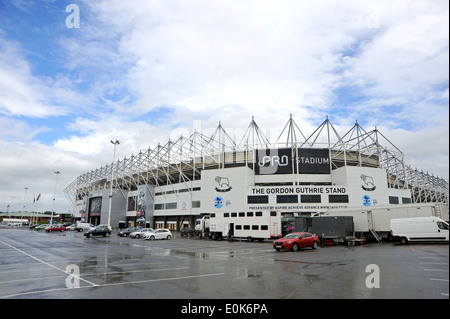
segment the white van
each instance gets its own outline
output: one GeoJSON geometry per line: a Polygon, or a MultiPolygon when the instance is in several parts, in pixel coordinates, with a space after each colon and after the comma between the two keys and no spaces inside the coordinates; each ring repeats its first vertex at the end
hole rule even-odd
{"type": "Polygon", "coordinates": [[[399,240],[403,245],[411,241],[430,241],[434,242],[443,241],[449,241],[449,225],[443,220],[437,217],[419,217],[417,218],[408,218],[392,219],[390,225],[392,238],[395,240],[399,240]]]}

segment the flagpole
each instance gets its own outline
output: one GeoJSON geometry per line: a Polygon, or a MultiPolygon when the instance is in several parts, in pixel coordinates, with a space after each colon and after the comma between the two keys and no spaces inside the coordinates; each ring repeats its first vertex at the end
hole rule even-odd
{"type": "Polygon", "coordinates": [[[25,192],[23,205],[21,217],[21,221],[23,224],[23,220],[24,210],[26,206],[26,198],[28,187],[24,187],[25,192]]]}
{"type": "Polygon", "coordinates": [[[56,173],[55,181],[54,196],[52,206],[51,218],[50,225],[54,224],[53,223],[53,216],[55,201],[56,196],[56,192],[57,180],[58,174],[60,174],[60,171],[54,171],[55,175],[56,173]]]}

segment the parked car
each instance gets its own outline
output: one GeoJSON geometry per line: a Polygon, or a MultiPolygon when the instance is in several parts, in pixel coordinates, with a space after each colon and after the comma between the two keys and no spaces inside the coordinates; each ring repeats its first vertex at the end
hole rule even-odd
{"type": "Polygon", "coordinates": [[[145,234],[144,239],[149,240],[161,239],[165,239],[170,240],[172,237],[172,233],[167,229],[158,229],[151,232],[149,232],[145,234]]]}
{"type": "Polygon", "coordinates": [[[66,231],[66,227],[60,224],[56,224],[58,225],[51,225],[45,228],[45,231],[48,232],[59,231],[61,232],[66,231]]]}
{"type": "Polygon", "coordinates": [[[111,228],[106,225],[100,225],[93,228],[84,233],[84,235],[87,239],[88,238],[95,236],[104,236],[102,237],[110,236],[112,232],[111,228]]]}
{"type": "Polygon", "coordinates": [[[281,251],[283,249],[291,250],[296,251],[300,248],[306,247],[310,247],[314,249],[318,247],[319,242],[319,238],[315,235],[307,232],[293,232],[288,234],[282,238],[274,241],[273,246],[277,251],[281,251]]]}
{"type": "Polygon", "coordinates": [[[133,238],[139,238],[143,237],[145,232],[150,232],[154,230],[151,228],[143,228],[141,229],[137,229],[139,230],[130,233],[130,237],[133,238]]]}
{"type": "Polygon", "coordinates": [[[138,228],[134,227],[131,227],[124,229],[119,232],[118,235],[118,236],[122,237],[126,237],[130,235],[133,232],[138,230],[138,228]]]}
{"type": "Polygon", "coordinates": [[[180,230],[180,234],[182,237],[193,236],[195,235],[195,229],[186,227],[185,227],[180,230]]]}
{"type": "Polygon", "coordinates": [[[68,231],[72,231],[76,230],[77,225],[75,224],[71,224],[73,225],[66,226],[66,230],[68,231]]]}
{"type": "Polygon", "coordinates": [[[44,230],[50,225],[47,224],[40,224],[42,225],[38,225],[33,229],[37,231],[44,230]]]}
{"type": "Polygon", "coordinates": [[[79,223],[81,222],[77,223],[76,227],[75,229],[79,232],[80,232],[84,231],[89,230],[95,227],[93,224],[87,223],[79,223]]]}

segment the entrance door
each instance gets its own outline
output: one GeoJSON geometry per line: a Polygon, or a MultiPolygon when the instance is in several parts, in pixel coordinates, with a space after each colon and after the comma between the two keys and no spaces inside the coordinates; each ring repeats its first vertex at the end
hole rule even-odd
{"type": "Polygon", "coordinates": [[[229,225],[228,223],[228,230],[227,237],[233,237],[234,235],[234,223],[230,223],[229,225]]]}
{"type": "Polygon", "coordinates": [[[89,223],[93,224],[95,226],[99,225],[100,221],[100,216],[91,216],[90,219],[89,223]]]}

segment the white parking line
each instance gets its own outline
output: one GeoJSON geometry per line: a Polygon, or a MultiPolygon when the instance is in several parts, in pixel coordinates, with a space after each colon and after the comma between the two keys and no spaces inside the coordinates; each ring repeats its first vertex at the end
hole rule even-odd
{"type": "MultiPolygon", "coordinates": [[[[125,271],[117,272],[119,271],[111,272],[87,273],[83,274],[83,277],[94,276],[101,275],[101,276],[130,274],[134,273],[151,272],[161,271],[182,270],[189,269],[189,267],[180,267],[178,268],[169,268],[157,269],[137,270],[125,271]]],[[[66,278],[67,276],[68,275],[64,276],[52,276],[33,278],[34,281],[51,279],[66,278]]],[[[31,279],[27,278],[23,278],[25,279],[21,279],[6,281],[0,281],[0,285],[3,284],[7,284],[17,282],[29,281],[31,279]]],[[[99,268],[103,268],[105,267],[101,267],[99,268]]],[[[73,276],[73,274],[70,275],[73,276]]]]}
{"type": "Polygon", "coordinates": [[[449,282],[449,279],[442,279],[434,278],[430,278],[430,280],[435,281],[440,281],[449,282]]]}
{"type": "MultiPolygon", "coordinates": [[[[102,287],[110,286],[114,286],[130,284],[134,284],[165,281],[179,280],[196,278],[225,275],[222,273],[214,273],[212,274],[199,275],[189,276],[177,277],[167,278],[155,279],[138,281],[128,282],[123,282],[104,284],[95,285],[95,288],[102,287]]],[[[61,291],[67,290],[72,288],[59,288],[55,289],[52,289],[22,293],[15,294],[4,296],[0,296],[0,299],[12,298],[15,297],[35,294],[52,292],[61,291]]],[[[72,289],[78,289],[93,288],[93,286],[85,286],[77,288],[72,289]]]]}
{"type": "Polygon", "coordinates": [[[5,242],[1,241],[0,242],[1,243],[16,250],[16,251],[20,252],[25,255],[38,261],[39,262],[48,266],[64,273],[80,280],[92,286],[97,286],[96,284],[86,280],[82,278],[57,267],[44,261],[13,246],[5,242]]]}

